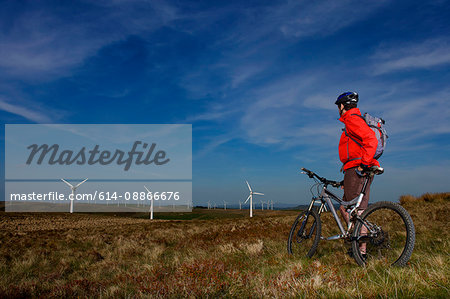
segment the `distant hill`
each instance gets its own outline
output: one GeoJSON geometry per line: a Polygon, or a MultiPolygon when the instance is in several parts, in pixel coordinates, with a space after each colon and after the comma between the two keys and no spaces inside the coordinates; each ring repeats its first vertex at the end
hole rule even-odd
{"type": "MultiPolygon", "coordinates": [[[[301,206],[297,206],[294,204],[278,203],[274,203],[273,208],[275,210],[296,209],[301,206]]],[[[227,209],[239,209],[239,204],[227,204],[227,209]]],[[[196,205],[195,208],[203,209],[207,209],[207,205],[196,205]]],[[[255,210],[261,210],[261,203],[256,203],[255,206],[255,210]]],[[[223,203],[219,204],[216,204],[216,209],[223,209],[224,207],[223,203]]],[[[246,204],[242,204],[242,209],[248,209],[249,207],[248,203],[246,204]]],[[[264,204],[264,210],[268,209],[267,208],[266,204],[264,204]]],[[[308,207],[308,205],[305,206],[308,207]]]]}

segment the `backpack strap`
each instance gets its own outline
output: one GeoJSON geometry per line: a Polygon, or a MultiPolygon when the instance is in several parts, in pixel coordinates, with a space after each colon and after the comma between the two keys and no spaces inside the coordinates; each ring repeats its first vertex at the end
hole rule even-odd
{"type": "Polygon", "coordinates": [[[348,133],[345,127],[343,130],[346,136],[348,137],[355,142],[358,146],[362,147],[361,143],[351,136],[348,133]]]}
{"type": "MultiPolygon", "coordinates": [[[[361,143],[351,136],[348,133],[345,127],[343,130],[346,136],[348,137],[355,142],[358,146],[362,147],[361,143]]],[[[365,119],[362,115],[358,114],[351,114],[351,116],[357,116],[361,118],[367,126],[367,123],[365,119]]]]}
{"type": "MultiPolygon", "coordinates": [[[[352,140],[359,146],[362,148],[362,144],[348,133],[345,126],[345,128],[342,129],[346,136],[350,138],[352,140]]],[[[356,160],[362,159],[361,157],[357,157],[357,158],[348,159],[343,165],[341,169],[342,172],[344,172],[343,170],[346,163],[356,160]]],[[[359,117],[363,119],[364,123],[366,123],[367,124],[364,117],[358,114],[351,114],[359,117]]]]}
{"type": "Polygon", "coordinates": [[[363,120],[366,125],[370,127],[375,127],[370,125],[369,125],[366,120],[365,117],[359,114],[350,114],[356,116],[357,116],[363,120]]]}
{"type": "Polygon", "coordinates": [[[353,115],[357,116],[363,119],[365,123],[367,123],[366,120],[362,115],[358,114],[350,114],[353,115]]]}

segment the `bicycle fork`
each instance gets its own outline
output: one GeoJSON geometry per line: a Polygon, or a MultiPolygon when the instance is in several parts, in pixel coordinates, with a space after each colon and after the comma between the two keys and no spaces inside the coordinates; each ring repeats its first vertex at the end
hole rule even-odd
{"type": "MultiPolygon", "coordinates": [[[[310,215],[310,212],[312,208],[315,201],[315,200],[316,199],[312,200],[306,214],[306,216],[303,220],[300,228],[298,231],[297,236],[299,237],[303,237],[298,234],[301,232],[303,232],[307,222],[310,215]]],[[[305,236],[305,239],[307,239],[311,238],[316,226],[316,221],[314,221],[310,230],[307,236],[305,236]]]]}

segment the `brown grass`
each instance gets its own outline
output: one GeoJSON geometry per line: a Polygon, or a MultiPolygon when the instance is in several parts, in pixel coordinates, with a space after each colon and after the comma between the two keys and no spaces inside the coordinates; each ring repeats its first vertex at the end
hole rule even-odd
{"type": "MultiPolygon", "coordinates": [[[[321,242],[317,253],[312,259],[292,258],[286,254],[286,243],[289,230],[298,212],[292,211],[256,211],[254,218],[249,219],[246,211],[232,210],[222,211],[194,210],[202,217],[212,218],[205,220],[150,220],[122,216],[86,214],[23,214],[1,213],[0,226],[0,297],[179,297],[368,297],[449,297],[450,257],[448,216],[450,211],[449,193],[439,194],[426,194],[421,197],[403,196],[400,201],[408,210],[413,218],[417,233],[416,247],[409,266],[404,268],[386,268],[379,264],[371,264],[363,269],[345,254],[346,248],[341,241],[321,242]]],[[[333,220],[329,214],[323,214],[323,233],[329,235],[335,232],[333,220]]]]}

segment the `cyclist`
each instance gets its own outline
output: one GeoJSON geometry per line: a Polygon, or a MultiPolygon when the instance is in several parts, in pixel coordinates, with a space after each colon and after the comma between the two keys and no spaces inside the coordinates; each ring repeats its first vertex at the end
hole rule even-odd
{"type": "MultiPolygon", "coordinates": [[[[343,164],[342,169],[344,176],[343,184],[344,192],[343,201],[350,201],[360,194],[364,181],[363,172],[373,165],[380,166],[377,160],[373,158],[375,154],[378,142],[374,132],[371,130],[362,117],[360,110],[356,107],[360,96],[355,92],[346,92],[338,96],[335,103],[338,107],[340,116],[339,120],[345,124],[339,143],[339,153],[340,159],[343,164]]],[[[370,185],[373,179],[373,176],[369,182],[364,196],[357,214],[361,214],[367,208],[369,199],[370,189],[370,185]]],[[[342,205],[340,210],[344,220],[348,223],[350,217],[342,205]]],[[[362,243],[360,247],[361,254],[365,257],[366,249],[366,244],[362,243]]]]}

